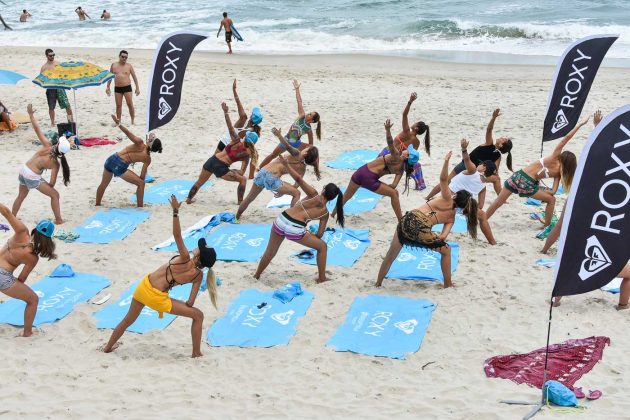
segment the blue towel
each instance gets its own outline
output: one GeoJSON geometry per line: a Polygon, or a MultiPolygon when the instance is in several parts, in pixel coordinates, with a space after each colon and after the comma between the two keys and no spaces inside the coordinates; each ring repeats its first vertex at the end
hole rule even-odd
{"type": "Polygon", "coordinates": [[[540,259],[536,260],[536,264],[540,266],[551,267],[555,267],[555,266],[557,262],[555,258],[553,259],[540,259]]]}
{"type": "MultiPolygon", "coordinates": [[[[187,198],[190,189],[195,182],[194,181],[177,179],[178,180],[170,180],[158,183],[146,189],[144,195],[144,204],[167,204],[170,198],[173,193],[180,202],[187,198]]],[[[212,186],[214,182],[208,181],[200,190],[208,188],[212,186]]],[[[128,197],[132,202],[136,203],[136,195],[134,193],[128,197]]]]}
{"type": "MultiPolygon", "coordinates": [[[[467,232],[468,227],[466,217],[462,214],[457,213],[456,215],[454,224],[450,232],[453,233],[460,233],[467,232]]],[[[437,224],[432,226],[432,231],[437,232],[441,232],[443,228],[444,224],[437,224]]]]}
{"type": "Polygon", "coordinates": [[[137,225],[149,218],[150,212],[144,210],[130,209],[111,209],[107,210],[99,211],[89,218],[80,226],[75,229],[75,232],[81,236],[74,242],[83,243],[95,243],[104,244],[109,243],[115,240],[122,240],[135,230],[137,225]]]}
{"type": "Polygon", "coordinates": [[[145,183],[151,183],[155,182],[155,178],[147,173],[145,176],[145,183]]]}
{"type": "Polygon", "coordinates": [[[226,314],[215,321],[208,331],[207,340],[212,346],[267,347],[286,344],[295,333],[299,318],[305,315],[313,299],[313,294],[307,291],[297,296],[289,303],[281,303],[273,297],[273,291],[265,292],[254,289],[246,289],[231,303],[226,314]]]}
{"type": "Polygon", "coordinates": [[[252,262],[258,261],[262,256],[268,244],[271,227],[269,224],[231,224],[229,225],[221,225],[206,238],[207,242],[207,246],[213,247],[216,251],[218,260],[227,261],[252,262]]]}
{"type": "Polygon", "coordinates": [[[539,206],[542,204],[542,201],[540,200],[529,197],[528,197],[526,201],[527,206],[528,205],[539,206]]]}
{"type": "MultiPolygon", "coordinates": [[[[124,292],[116,302],[106,306],[94,314],[97,321],[96,328],[103,329],[114,329],[127,313],[135,290],[140,281],[136,281],[124,292]]],[[[164,329],[173,322],[176,316],[165,312],[160,320],[157,311],[145,306],[137,320],[125,331],[135,332],[140,334],[164,329]]],[[[181,286],[177,286],[169,291],[169,296],[173,299],[184,301],[188,300],[192,286],[192,282],[181,286]]],[[[207,270],[204,270],[202,286],[205,288],[207,270]]],[[[197,299],[203,298],[203,296],[198,295],[197,299]]]]}
{"type": "MultiPolygon", "coordinates": [[[[86,302],[110,285],[110,281],[104,277],[86,273],[75,272],[72,277],[46,277],[31,286],[39,298],[38,308],[34,322],[34,326],[55,322],[69,314],[78,303],[86,302]]],[[[16,299],[10,299],[4,303],[0,305],[0,323],[6,323],[22,327],[25,305],[23,301],[16,299]]]]}
{"type": "MultiPolygon", "coordinates": [[[[369,229],[356,229],[328,228],[321,239],[327,244],[328,251],[327,254],[327,265],[347,267],[351,267],[363,254],[370,244],[369,233],[369,229]]],[[[311,257],[300,257],[299,261],[306,264],[316,265],[316,258],[317,252],[313,250],[311,257]]],[[[295,258],[301,253],[296,253],[291,256],[295,258]]],[[[313,228],[312,224],[309,228],[313,228]]]]}
{"type": "Polygon", "coordinates": [[[339,169],[357,169],[378,157],[378,151],[361,149],[342,153],[333,161],[329,161],[325,164],[330,168],[339,169]]]}
{"type": "MultiPolygon", "coordinates": [[[[210,231],[216,226],[223,222],[234,223],[234,213],[223,212],[216,215],[208,216],[202,219],[191,227],[182,232],[182,236],[186,247],[190,251],[197,247],[198,240],[203,237],[207,237],[210,231]]],[[[166,251],[177,252],[177,246],[172,238],[152,247],[153,251],[166,251]]]]}
{"type": "MultiPolygon", "coordinates": [[[[426,249],[408,247],[404,246],[385,277],[406,280],[436,280],[443,282],[444,279],[440,267],[441,256],[438,252],[426,249]]],[[[458,264],[459,248],[459,244],[448,242],[451,249],[451,272],[455,271],[458,264]]]]}
{"type": "Polygon", "coordinates": [[[367,297],[356,297],[349,310],[344,323],[338,328],[334,336],[328,341],[327,345],[332,347],[337,351],[348,351],[373,356],[380,356],[399,359],[404,359],[406,354],[418,351],[430,322],[436,305],[425,299],[418,300],[393,296],[369,295],[367,297]]]}
{"type": "MultiPolygon", "coordinates": [[[[344,206],[344,214],[358,214],[373,210],[383,196],[363,188],[359,188],[353,196],[344,206]]],[[[337,199],[328,202],[327,207],[328,211],[332,212],[336,205],[337,199]]],[[[345,192],[346,188],[344,187],[340,189],[345,192]]]]}
{"type": "Polygon", "coordinates": [[[287,303],[291,301],[295,296],[303,294],[300,282],[295,282],[293,283],[289,283],[284,286],[280,288],[275,290],[273,294],[273,297],[279,300],[283,303],[287,303]]]}

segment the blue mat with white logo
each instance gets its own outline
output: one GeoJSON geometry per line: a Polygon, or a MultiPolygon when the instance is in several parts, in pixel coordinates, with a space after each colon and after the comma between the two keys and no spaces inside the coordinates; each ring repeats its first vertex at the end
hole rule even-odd
{"type": "Polygon", "coordinates": [[[345,321],[337,330],[334,336],[328,341],[327,345],[340,352],[347,351],[372,356],[379,356],[405,360],[406,355],[418,351],[430,322],[436,305],[425,299],[412,299],[393,296],[369,295],[355,298],[347,314],[345,321]]]}
{"type": "MultiPolygon", "coordinates": [[[[175,180],[170,180],[158,183],[146,189],[144,195],[144,204],[168,204],[171,195],[175,195],[179,202],[187,198],[190,188],[194,185],[195,181],[177,179],[175,180]]],[[[207,181],[200,189],[200,191],[211,187],[214,183],[211,181],[207,181]]],[[[132,202],[136,203],[136,195],[133,194],[128,197],[132,202]]]]}
{"type": "Polygon", "coordinates": [[[375,159],[378,155],[379,151],[361,149],[360,150],[356,150],[345,152],[339,155],[335,160],[326,162],[326,165],[331,168],[338,169],[357,169],[375,159]]]}
{"type": "MultiPolygon", "coordinates": [[[[198,240],[201,238],[207,238],[211,230],[223,222],[234,223],[234,213],[223,212],[215,215],[206,216],[192,226],[182,232],[182,237],[187,248],[190,251],[197,247],[198,240]]],[[[169,239],[152,247],[153,250],[158,251],[166,251],[177,252],[177,247],[172,236],[169,239]]]]}
{"type": "Polygon", "coordinates": [[[264,292],[256,289],[246,289],[231,303],[225,315],[215,321],[208,331],[207,340],[210,345],[215,346],[264,347],[269,347],[287,344],[296,331],[298,320],[305,315],[313,299],[313,295],[307,291],[303,291],[303,294],[295,296],[290,302],[284,303],[273,297],[273,291],[264,292]]]}
{"type": "MultiPolygon", "coordinates": [[[[104,277],[87,273],[76,272],[70,277],[55,277],[47,276],[40,281],[30,286],[39,298],[37,313],[33,325],[38,326],[43,324],[52,323],[68,315],[77,304],[87,301],[98,294],[102,290],[110,285],[110,281],[104,277]]],[[[18,326],[23,326],[24,310],[26,306],[24,301],[12,298],[0,305],[0,322],[18,326]]]]}
{"type": "MultiPolygon", "coordinates": [[[[349,215],[358,214],[373,210],[383,196],[361,187],[356,192],[353,196],[344,206],[344,213],[349,215]]],[[[337,199],[328,202],[327,207],[328,211],[332,212],[336,205],[337,199]]],[[[345,192],[346,188],[344,187],[340,189],[345,192]]]]}
{"type": "Polygon", "coordinates": [[[90,217],[80,226],[74,229],[75,233],[79,235],[75,242],[80,243],[93,243],[104,244],[109,243],[115,240],[122,240],[135,230],[138,225],[148,219],[151,213],[145,210],[112,208],[112,209],[99,211],[90,217]]]}
{"type": "MultiPolygon", "coordinates": [[[[369,233],[369,229],[327,228],[322,238],[327,245],[328,250],[327,255],[327,265],[335,266],[350,267],[361,257],[370,244],[369,233]]],[[[313,265],[317,264],[316,259],[317,253],[314,249],[310,252],[302,252],[291,255],[296,258],[303,263],[313,265]]],[[[314,230],[318,225],[313,225],[314,230]]]]}
{"type": "MultiPolygon", "coordinates": [[[[466,217],[462,214],[457,213],[455,217],[455,221],[453,226],[451,229],[450,233],[460,233],[467,232],[468,227],[466,217]]],[[[432,231],[437,232],[441,232],[443,228],[444,224],[437,224],[432,226],[432,231]]]]}
{"type": "MultiPolygon", "coordinates": [[[[442,282],[444,281],[440,265],[441,257],[440,253],[431,250],[404,246],[387,273],[386,278],[406,280],[436,280],[442,282]]],[[[459,244],[448,242],[451,249],[451,272],[455,272],[458,264],[459,250],[459,244]]]]}
{"type": "Polygon", "coordinates": [[[207,238],[207,246],[213,247],[217,254],[217,259],[224,261],[253,262],[260,260],[267,246],[271,229],[271,225],[267,224],[230,224],[220,226],[209,234],[207,238]]]}

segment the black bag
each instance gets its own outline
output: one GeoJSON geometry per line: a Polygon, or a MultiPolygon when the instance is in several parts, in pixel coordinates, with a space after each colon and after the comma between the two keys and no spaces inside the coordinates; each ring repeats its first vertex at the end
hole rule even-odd
{"type": "Polygon", "coordinates": [[[76,124],[77,123],[74,122],[70,123],[59,123],[57,124],[57,128],[59,136],[65,136],[66,131],[70,131],[73,135],[76,135],[76,124]]]}

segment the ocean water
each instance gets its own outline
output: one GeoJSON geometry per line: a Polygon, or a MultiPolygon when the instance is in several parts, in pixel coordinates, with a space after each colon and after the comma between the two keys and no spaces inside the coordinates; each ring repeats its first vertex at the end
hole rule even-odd
{"type": "Polygon", "coordinates": [[[423,0],[250,0],[246,1],[142,0],[93,0],[81,1],[37,0],[0,4],[0,12],[15,31],[0,31],[0,45],[108,47],[117,48],[155,48],[161,37],[171,31],[187,29],[210,33],[210,38],[199,45],[198,49],[212,51],[226,51],[223,36],[215,38],[222,11],[227,11],[246,41],[234,44],[238,53],[273,54],[364,53],[392,55],[416,55],[448,60],[469,61],[512,62],[517,55],[520,61],[541,61],[553,62],[573,40],[592,34],[619,33],[620,38],[609,51],[608,58],[621,63],[630,64],[630,0],[423,0]],[[81,23],[73,10],[80,4],[93,19],[81,23]],[[20,24],[17,19],[22,8],[27,8],[33,16],[27,24],[20,24]],[[99,20],[103,7],[112,13],[112,20],[105,22],[99,20]]]}

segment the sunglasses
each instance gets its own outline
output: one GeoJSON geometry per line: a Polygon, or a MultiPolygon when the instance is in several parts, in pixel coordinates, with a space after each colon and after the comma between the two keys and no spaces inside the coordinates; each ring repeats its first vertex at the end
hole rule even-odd
{"type": "Polygon", "coordinates": [[[129,57],[127,56],[121,55],[120,57],[124,59],[127,59],[129,57]]]}
{"type": "Polygon", "coordinates": [[[55,57],[55,54],[48,54],[47,57],[51,57],[49,58],[55,57]]]}

